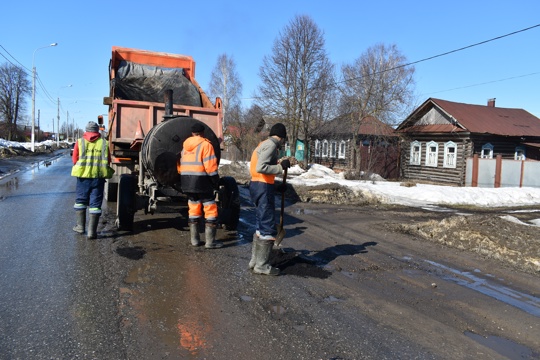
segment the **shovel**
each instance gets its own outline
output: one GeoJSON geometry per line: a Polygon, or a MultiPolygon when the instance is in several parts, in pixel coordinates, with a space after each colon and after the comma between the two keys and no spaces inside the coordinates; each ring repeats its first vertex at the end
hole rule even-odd
{"type": "Polygon", "coordinates": [[[275,245],[275,246],[279,246],[279,245],[283,239],[286,233],[286,232],[283,226],[284,220],[283,222],[284,214],[284,209],[285,193],[286,185],[287,171],[287,167],[284,171],[283,178],[283,184],[284,190],[281,195],[281,203],[280,222],[278,228],[278,232],[276,236],[275,245]]]}

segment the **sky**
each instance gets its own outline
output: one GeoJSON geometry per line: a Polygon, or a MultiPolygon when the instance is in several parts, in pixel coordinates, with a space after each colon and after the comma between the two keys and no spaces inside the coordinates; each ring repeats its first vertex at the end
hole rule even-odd
{"type": "MultiPolygon", "coordinates": [[[[265,55],[270,57],[273,43],[296,15],[309,15],[324,34],[328,56],[338,69],[360,57],[368,48],[377,44],[395,44],[410,63],[415,62],[416,107],[431,97],[472,104],[486,105],[489,98],[496,98],[496,107],[523,108],[540,118],[540,28],[540,0],[486,0],[441,2],[427,1],[390,1],[338,0],[331,2],[307,0],[275,0],[271,2],[243,1],[222,1],[186,2],[166,0],[157,3],[146,1],[115,2],[100,0],[81,2],[69,0],[31,1],[8,1],[2,5],[3,16],[0,25],[0,63],[11,62],[24,67],[30,75],[34,64],[40,81],[36,87],[36,125],[38,113],[41,129],[51,132],[56,124],[59,97],[61,125],[67,119],[81,128],[89,121],[95,121],[98,115],[108,113],[102,98],[109,95],[108,67],[113,45],[193,56],[197,64],[195,77],[203,89],[208,89],[211,73],[220,55],[226,54],[234,59],[243,88],[242,103],[245,107],[251,106],[254,92],[260,83],[259,70],[265,55]],[[531,27],[531,29],[459,51],[453,51],[531,27]]],[[[28,98],[26,114],[31,119],[31,99],[28,98]]]]}

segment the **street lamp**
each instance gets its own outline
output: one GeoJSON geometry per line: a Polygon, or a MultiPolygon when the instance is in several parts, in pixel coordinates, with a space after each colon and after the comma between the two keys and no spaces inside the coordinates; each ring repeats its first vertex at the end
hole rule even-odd
{"type": "Polygon", "coordinates": [[[38,50],[49,47],[57,46],[57,43],[52,43],[52,44],[35,49],[33,53],[32,70],[33,83],[32,90],[32,122],[31,145],[31,151],[34,152],[35,150],[35,87],[36,77],[35,58],[35,54],[38,50]]]}

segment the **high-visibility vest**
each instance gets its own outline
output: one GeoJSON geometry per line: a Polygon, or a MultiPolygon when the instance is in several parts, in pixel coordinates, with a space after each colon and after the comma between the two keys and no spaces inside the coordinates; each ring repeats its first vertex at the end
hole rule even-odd
{"type": "Polygon", "coordinates": [[[264,141],[258,144],[257,148],[253,151],[250,163],[250,167],[251,181],[255,181],[262,182],[270,184],[274,184],[275,180],[275,174],[267,174],[257,173],[256,168],[258,160],[258,150],[261,145],[264,141]]]}
{"type": "Polygon", "coordinates": [[[80,178],[108,178],[108,143],[102,137],[93,142],[88,141],[84,138],[78,139],[79,156],[78,160],[72,169],[71,175],[80,178]]]}
{"type": "MultiPolygon", "coordinates": [[[[217,158],[215,155],[212,144],[208,139],[200,138],[200,142],[193,150],[189,151],[184,147],[181,154],[181,159],[177,167],[178,172],[182,175],[201,176],[212,176],[218,174],[218,167],[217,158]]],[[[190,137],[187,141],[193,141],[190,137]]]]}

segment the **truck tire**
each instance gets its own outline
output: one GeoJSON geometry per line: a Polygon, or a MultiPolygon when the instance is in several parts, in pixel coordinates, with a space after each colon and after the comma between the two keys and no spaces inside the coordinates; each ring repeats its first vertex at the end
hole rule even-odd
{"type": "Polygon", "coordinates": [[[220,223],[228,230],[236,230],[239,222],[240,208],[240,199],[238,186],[235,179],[229,176],[220,178],[219,205],[218,211],[220,223]]]}
{"type": "Polygon", "coordinates": [[[137,180],[133,175],[127,174],[122,174],[119,179],[117,195],[117,214],[116,225],[118,230],[133,231],[134,216],[136,211],[136,188],[137,180]]]}
{"type": "Polygon", "coordinates": [[[118,183],[114,182],[111,181],[111,179],[107,179],[105,184],[104,193],[104,197],[107,202],[112,202],[117,201],[117,199],[118,183]]]}
{"type": "Polygon", "coordinates": [[[177,171],[177,162],[183,147],[183,143],[187,138],[191,136],[191,128],[193,124],[198,123],[202,124],[205,128],[205,136],[213,145],[215,154],[219,161],[221,154],[220,149],[219,140],[214,133],[207,125],[200,121],[190,117],[175,117],[162,122],[150,129],[143,141],[141,152],[141,157],[143,164],[146,169],[155,179],[159,184],[173,187],[180,192],[180,176],[177,171]]]}

